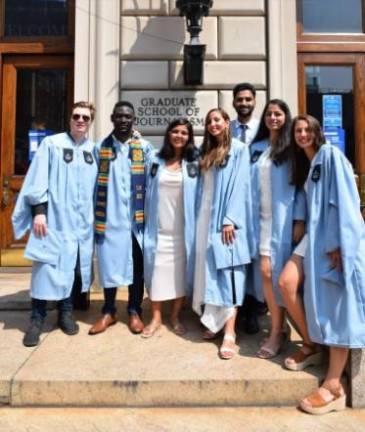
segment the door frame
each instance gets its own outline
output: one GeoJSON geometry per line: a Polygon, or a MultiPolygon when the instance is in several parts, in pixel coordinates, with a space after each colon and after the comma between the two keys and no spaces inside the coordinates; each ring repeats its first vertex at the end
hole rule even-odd
{"type": "Polygon", "coordinates": [[[298,53],[298,89],[299,113],[306,113],[306,87],[305,66],[335,66],[352,66],[353,70],[354,113],[355,152],[355,169],[357,174],[364,175],[365,173],[365,82],[365,53],[298,53]]]}
{"type": "Polygon", "coordinates": [[[11,232],[7,226],[11,210],[11,205],[7,208],[3,206],[4,189],[3,183],[6,178],[9,183],[9,198],[10,202],[14,201],[13,195],[19,191],[23,182],[24,176],[14,174],[15,140],[16,124],[17,69],[68,69],[70,74],[67,92],[69,96],[67,101],[69,113],[73,102],[74,60],[73,55],[9,55],[3,57],[2,80],[1,122],[0,141],[0,177],[1,181],[0,194],[0,227],[1,231],[0,248],[2,250],[15,245],[19,247],[22,242],[14,242],[11,232]],[[7,143],[12,144],[6,148],[7,143]]]}

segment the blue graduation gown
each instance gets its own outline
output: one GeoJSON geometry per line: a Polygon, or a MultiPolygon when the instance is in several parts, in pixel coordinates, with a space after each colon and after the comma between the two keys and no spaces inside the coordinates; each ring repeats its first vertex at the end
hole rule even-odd
{"type": "MultiPolygon", "coordinates": [[[[272,215],[271,254],[272,274],[273,290],[277,304],[284,306],[278,285],[278,280],[283,267],[290,257],[293,249],[292,236],[293,224],[294,220],[305,220],[306,214],[305,194],[303,190],[299,190],[294,186],[290,184],[291,175],[289,162],[287,160],[279,165],[271,163],[271,187],[272,215]]],[[[260,238],[260,214],[261,188],[259,174],[262,159],[260,154],[258,160],[251,165],[252,189],[253,217],[253,224],[256,244],[254,266],[253,270],[256,274],[254,276],[255,289],[256,295],[259,300],[263,300],[262,283],[259,261],[260,262],[259,248],[260,238]]],[[[263,141],[262,144],[266,143],[266,149],[269,142],[263,141]]]]}
{"type": "MultiPolygon", "coordinates": [[[[155,254],[157,246],[158,230],[159,223],[158,218],[159,196],[159,180],[162,170],[165,165],[165,161],[156,156],[150,158],[147,171],[147,181],[145,203],[145,212],[144,247],[144,271],[145,283],[147,290],[151,287],[154,268],[155,254]]],[[[183,182],[184,230],[187,269],[186,267],[187,292],[190,296],[192,291],[194,263],[195,258],[194,251],[196,212],[196,203],[197,189],[199,174],[199,166],[198,161],[190,162],[182,161],[183,182]]]]}
{"type": "MultiPolygon", "coordinates": [[[[246,278],[246,264],[250,262],[253,244],[251,228],[252,224],[251,217],[251,196],[249,156],[248,146],[244,146],[238,140],[232,139],[231,148],[226,166],[220,167],[212,167],[214,178],[214,190],[211,208],[206,255],[206,269],[205,296],[204,303],[219,306],[230,307],[242,304],[245,292],[246,278]],[[241,260],[240,264],[233,267],[234,279],[234,288],[232,282],[232,273],[231,266],[217,270],[216,261],[213,250],[213,242],[221,242],[221,231],[225,224],[234,225],[236,229],[242,229],[240,239],[236,238],[237,246],[240,250],[241,260]]],[[[198,210],[201,202],[203,186],[203,177],[201,177],[198,193],[198,210]]]]}
{"type": "MultiPolygon", "coordinates": [[[[14,232],[17,239],[21,238],[32,226],[31,206],[47,202],[47,229],[57,231],[62,243],[60,247],[60,255],[55,265],[53,256],[44,256],[42,261],[33,261],[31,284],[31,297],[46,300],[60,300],[70,296],[74,279],[74,271],[79,249],[83,292],[88,290],[92,282],[92,268],[94,220],[93,197],[97,172],[97,167],[94,155],[94,144],[86,139],[78,146],[66,132],[45,138],[38,149],[27,173],[12,216],[14,232]]],[[[42,241],[45,248],[48,240],[46,236],[42,241]]]]}
{"type": "MultiPolygon", "coordinates": [[[[111,161],[109,175],[107,201],[107,216],[105,236],[102,240],[97,242],[96,248],[99,267],[100,284],[105,288],[117,287],[123,285],[129,285],[133,283],[132,235],[133,233],[143,251],[143,231],[138,231],[133,220],[134,212],[132,203],[131,184],[131,162],[128,156],[130,147],[126,144],[121,145],[118,141],[114,140],[116,152],[116,159],[111,161]]],[[[142,149],[146,160],[149,154],[152,149],[152,145],[147,141],[141,138],[142,149]]],[[[96,145],[97,158],[102,144],[101,142],[96,145]]]]}
{"type": "Polygon", "coordinates": [[[313,341],[321,344],[353,348],[365,348],[365,231],[364,222],[359,211],[360,205],[358,193],[354,178],[352,167],[343,154],[334,146],[325,143],[320,149],[310,169],[307,184],[308,222],[307,220],[308,247],[304,262],[305,281],[304,292],[305,309],[310,337],[313,341]],[[343,272],[333,268],[327,254],[338,247],[341,251],[343,272]]]}

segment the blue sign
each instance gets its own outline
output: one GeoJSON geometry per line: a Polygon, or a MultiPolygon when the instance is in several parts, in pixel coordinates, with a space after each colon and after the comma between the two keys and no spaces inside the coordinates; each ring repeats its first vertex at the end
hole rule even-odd
{"type": "Polygon", "coordinates": [[[342,128],[342,95],[322,95],[323,111],[323,128],[332,127],[342,128]]]}
{"type": "Polygon", "coordinates": [[[331,127],[326,127],[328,128],[324,128],[324,134],[327,142],[337,147],[338,147],[344,154],[346,149],[345,136],[345,130],[341,128],[331,127]]]}
{"type": "Polygon", "coordinates": [[[50,130],[46,129],[32,129],[28,131],[29,147],[29,160],[30,162],[33,158],[41,142],[46,136],[51,135],[54,133],[50,130]]]}

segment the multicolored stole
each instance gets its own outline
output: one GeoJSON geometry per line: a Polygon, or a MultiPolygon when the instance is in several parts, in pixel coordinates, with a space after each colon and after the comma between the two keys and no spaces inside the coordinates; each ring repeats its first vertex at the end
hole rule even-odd
{"type": "MultiPolygon", "coordinates": [[[[97,181],[95,216],[95,232],[97,239],[103,238],[105,234],[107,217],[107,199],[109,176],[110,168],[110,164],[116,157],[116,150],[114,144],[113,136],[111,134],[102,142],[99,154],[99,165],[97,181]]],[[[144,226],[144,207],[145,185],[144,160],[144,154],[142,145],[140,139],[140,134],[135,130],[132,136],[128,142],[129,148],[129,158],[131,161],[131,183],[133,216],[133,220],[138,231],[142,231],[144,226]]]]}
{"type": "Polygon", "coordinates": [[[142,231],[144,227],[144,208],[145,186],[145,178],[144,161],[145,163],[144,154],[139,133],[135,131],[132,136],[129,142],[129,157],[131,161],[131,185],[133,205],[134,214],[133,219],[138,232],[142,231]]]}

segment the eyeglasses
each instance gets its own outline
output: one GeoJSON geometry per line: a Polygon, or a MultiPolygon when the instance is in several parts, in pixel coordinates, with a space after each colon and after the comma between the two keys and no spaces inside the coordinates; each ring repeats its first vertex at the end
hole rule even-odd
{"type": "Polygon", "coordinates": [[[91,117],[87,115],[75,114],[72,115],[72,120],[77,121],[79,121],[81,117],[84,122],[89,122],[91,119],[91,117]]]}

